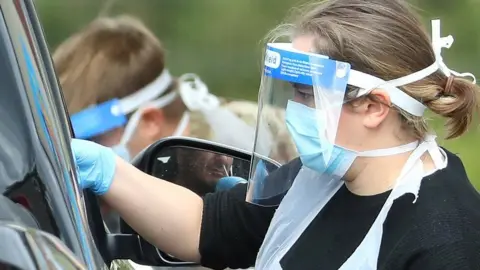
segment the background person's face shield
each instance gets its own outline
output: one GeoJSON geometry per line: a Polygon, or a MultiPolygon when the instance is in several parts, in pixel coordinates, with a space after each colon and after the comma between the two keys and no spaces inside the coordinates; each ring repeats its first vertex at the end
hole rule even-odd
{"type": "MultiPolygon", "coordinates": [[[[103,134],[116,128],[125,126],[129,122],[128,115],[133,113],[143,105],[156,99],[164,93],[172,83],[172,78],[168,70],[165,69],[159,77],[143,88],[131,95],[121,99],[113,99],[100,104],[94,105],[83,110],[71,116],[72,125],[75,133],[75,137],[81,139],[88,139],[103,134]]],[[[174,97],[170,94],[160,98],[162,104],[171,102],[174,97]]]]}
{"type": "Polygon", "coordinates": [[[274,205],[279,203],[273,197],[285,193],[290,187],[294,179],[283,174],[276,177],[267,177],[275,168],[268,167],[264,157],[271,158],[270,148],[264,146],[265,130],[268,130],[269,123],[265,113],[266,108],[271,107],[281,108],[285,110],[286,119],[285,124],[290,134],[290,140],[294,141],[302,162],[309,159],[318,164],[319,168],[326,168],[330,161],[335,141],[338,124],[345,95],[350,68],[350,64],[329,59],[325,56],[298,51],[292,48],[291,44],[279,43],[275,43],[267,45],[264,71],[259,92],[259,109],[256,139],[254,147],[247,198],[248,202],[261,205],[274,205]]]}

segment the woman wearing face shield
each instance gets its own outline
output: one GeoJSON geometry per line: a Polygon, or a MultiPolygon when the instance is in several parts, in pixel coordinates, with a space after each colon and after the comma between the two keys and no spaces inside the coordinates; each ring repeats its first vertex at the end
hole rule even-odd
{"type": "MultiPolygon", "coordinates": [[[[309,6],[293,23],[274,31],[274,36],[286,35],[292,43],[269,43],[266,50],[264,71],[261,86],[258,127],[264,125],[262,105],[283,106],[286,112],[286,124],[300,156],[265,177],[250,176],[248,185],[238,185],[227,191],[208,194],[202,199],[188,190],[146,175],[119,159],[108,149],[89,142],[74,140],[72,146],[79,169],[81,187],[91,189],[117,210],[136,231],[164,251],[187,261],[197,261],[213,269],[254,267],[262,269],[478,269],[480,262],[480,198],[468,179],[461,161],[457,156],[437,145],[434,135],[428,132],[424,114],[426,109],[447,119],[447,138],[459,137],[467,130],[478,106],[478,87],[468,77],[474,75],[458,73],[448,68],[441,57],[442,49],[451,45],[453,37],[441,37],[439,21],[433,21],[431,40],[410,7],[402,0],[331,0],[309,6]]],[[[260,164],[261,156],[268,156],[268,149],[255,146],[253,164],[260,164]]]]}

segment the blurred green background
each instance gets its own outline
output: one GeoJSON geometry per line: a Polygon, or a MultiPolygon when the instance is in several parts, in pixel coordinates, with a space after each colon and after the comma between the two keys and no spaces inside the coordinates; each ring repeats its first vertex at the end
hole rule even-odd
{"type": "MultiPolygon", "coordinates": [[[[306,2],[305,0],[113,0],[37,0],[36,2],[51,50],[72,33],[79,30],[100,14],[113,15],[127,13],[141,18],[157,35],[168,50],[167,65],[174,74],[193,72],[199,74],[209,86],[211,92],[226,97],[256,100],[258,92],[262,45],[261,40],[268,31],[282,21],[292,8],[306,2]]],[[[445,36],[450,33],[455,37],[454,46],[443,54],[449,67],[459,71],[469,71],[480,77],[480,0],[412,0],[427,24],[431,18],[442,18],[442,32],[445,36]]],[[[463,160],[470,178],[477,188],[480,188],[480,162],[475,158],[480,149],[480,133],[478,117],[472,130],[466,135],[459,139],[446,142],[440,138],[441,144],[458,154],[463,160]]],[[[441,119],[432,118],[432,125],[441,138],[443,123],[441,119]]]]}

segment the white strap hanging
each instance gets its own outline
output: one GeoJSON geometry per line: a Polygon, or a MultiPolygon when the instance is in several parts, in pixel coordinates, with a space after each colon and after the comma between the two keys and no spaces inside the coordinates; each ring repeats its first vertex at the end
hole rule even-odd
{"type": "Polygon", "coordinates": [[[458,77],[468,77],[472,78],[472,83],[476,85],[476,80],[475,76],[471,73],[460,73],[453,70],[449,69],[445,63],[441,54],[443,48],[449,49],[452,45],[454,41],[453,35],[449,35],[445,37],[441,37],[440,20],[431,20],[432,26],[432,46],[435,56],[435,62],[428,67],[422,70],[403,77],[387,82],[391,85],[396,86],[400,86],[412,83],[420,80],[432,74],[438,70],[440,70],[448,77],[452,75],[452,74],[458,77]]]}

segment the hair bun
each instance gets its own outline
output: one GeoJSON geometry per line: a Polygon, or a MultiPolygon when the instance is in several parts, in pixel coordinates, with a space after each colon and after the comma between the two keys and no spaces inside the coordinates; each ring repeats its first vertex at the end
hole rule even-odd
{"type": "Polygon", "coordinates": [[[437,98],[431,101],[427,104],[432,111],[441,116],[447,118],[446,126],[447,132],[446,138],[449,139],[455,138],[460,136],[467,131],[479,106],[479,98],[480,88],[469,80],[451,75],[446,80],[444,89],[437,98]]]}
{"type": "Polygon", "coordinates": [[[447,79],[447,81],[444,88],[443,94],[448,96],[448,94],[449,96],[452,90],[453,82],[455,78],[453,75],[450,75],[447,79]]]}

